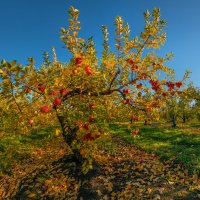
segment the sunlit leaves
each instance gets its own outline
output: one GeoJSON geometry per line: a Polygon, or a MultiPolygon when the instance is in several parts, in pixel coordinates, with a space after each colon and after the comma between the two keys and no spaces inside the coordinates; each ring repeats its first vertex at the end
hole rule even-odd
{"type": "MultiPolygon", "coordinates": [[[[1,64],[0,72],[1,80],[1,94],[6,98],[9,103],[10,109],[14,109],[22,119],[23,126],[29,119],[36,118],[40,119],[33,122],[35,126],[39,120],[46,122],[60,123],[65,141],[74,150],[81,151],[85,160],[84,173],[90,168],[92,157],[96,149],[96,141],[100,139],[104,135],[99,123],[103,121],[105,127],[105,123],[123,118],[130,121],[129,113],[134,113],[138,119],[143,120],[149,124],[154,117],[158,119],[158,108],[164,105],[165,98],[170,98],[170,95],[175,98],[178,94],[181,84],[174,80],[168,81],[175,72],[164,64],[170,57],[160,57],[154,53],[153,49],[159,48],[165,41],[166,36],[164,30],[165,23],[160,17],[160,9],[153,9],[152,13],[147,11],[144,16],[146,21],[143,32],[138,36],[131,38],[129,25],[125,23],[122,17],[117,16],[115,20],[115,44],[116,50],[112,52],[108,42],[108,31],[106,26],[102,26],[103,40],[103,49],[101,58],[97,58],[96,46],[93,37],[86,39],[79,38],[80,22],[78,21],[79,11],[71,6],[68,13],[69,15],[68,28],[61,28],[61,38],[67,49],[72,55],[68,63],[62,63],[57,58],[55,49],[52,48],[53,60],[49,58],[48,53],[44,53],[44,60],[41,67],[35,67],[36,63],[32,57],[28,58],[28,62],[26,66],[20,66],[16,61],[6,62],[4,59],[1,64]],[[168,85],[170,81],[174,83],[173,87],[168,85]]],[[[138,133],[137,128],[133,134],[138,133]]]]}

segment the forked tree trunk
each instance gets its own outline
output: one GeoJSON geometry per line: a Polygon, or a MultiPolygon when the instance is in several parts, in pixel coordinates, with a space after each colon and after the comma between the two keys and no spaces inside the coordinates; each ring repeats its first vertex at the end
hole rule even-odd
{"type": "Polygon", "coordinates": [[[76,134],[78,130],[78,128],[77,127],[73,128],[69,127],[68,123],[66,122],[64,117],[62,116],[57,116],[61,126],[62,130],[62,134],[63,138],[66,143],[70,148],[73,154],[72,156],[72,160],[77,164],[75,165],[81,165],[83,162],[84,161],[79,151],[80,150],[74,149],[71,148],[73,140],[76,138],[76,134]]]}

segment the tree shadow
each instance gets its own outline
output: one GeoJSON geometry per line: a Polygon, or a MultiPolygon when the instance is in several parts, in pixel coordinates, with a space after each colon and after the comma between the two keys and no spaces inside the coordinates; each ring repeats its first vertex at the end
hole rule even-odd
{"type": "MultiPolygon", "coordinates": [[[[181,130],[177,129],[169,129],[158,127],[141,127],[140,130],[138,142],[136,145],[140,148],[144,148],[147,152],[151,152],[155,153],[160,156],[161,161],[167,160],[174,157],[174,162],[181,164],[187,168],[191,174],[195,169],[198,169],[200,175],[200,150],[199,152],[200,144],[200,135],[193,133],[186,133],[181,130]]],[[[130,130],[128,130],[126,125],[111,124],[110,127],[113,132],[123,137],[126,141],[130,143],[134,143],[134,139],[135,138],[131,137],[130,130]]]]}
{"type": "Polygon", "coordinates": [[[38,168],[31,172],[21,180],[16,191],[15,195],[11,198],[12,200],[45,199],[51,200],[56,199],[85,199],[89,200],[92,199],[96,199],[97,193],[92,190],[90,182],[91,179],[96,176],[101,175],[102,170],[100,165],[94,161],[93,169],[89,171],[86,175],[80,174],[81,166],[76,166],[76,165],[71,156],[64,156],[64,157],[53,162],[45,166],[38,170],[38,168]]]}
{"type": "MultiPolygon", "coordinates": [[[[93,170],[89,171],[87,175],[80,174],[80,166],[76,166],[71,157],[69,156],[65,156],[60,159],[55,161],[39,170],[35,170],[30,173],[19,183],[17,191],[12,200],[26,200],[33,199],[37,200],[39,199],[43,200],[66,199],[95,200],[101,199],[97,191],[101,191],[101,197],[106,195],[108,199],[111,199],[112,193],[118,193],[124,195],[127,191],[132,193],[132,199],[153,199],[156,194],[158,194],[157,189],[166,181],[161,179],[156,183],[152,183],[151,187],[154,192],[146,196],[138,196],[136,188],[138,183],[145,185],[150,179],[151,174],[146,174],[144,170],[134,169],[134,167],[137,163],[129,158],[124,158],[124,160],[118,161],[113,161],[112,166],[113,170],[108,172],[106,168],[95,161],[93,165],[93,170]],[[112,190],[107,189],[110,180],[112,183],[112,190]],[[127,183],[131,183],[132,185],[131,191],[130,189],[129,191],[127,183]],[[131,166],[128,171],[122,169],[128,169],[128,166],[131,166]]],[[[164,199],[173,195],[173,199],[178,200],[182,199],[184,200],[197,199],[197,192],[189,192],[185,195],[178,195],[178,193],[181,193],[184,188],[177,186],[175,190],[168,190],[169,194],[165,194],[161,197],[164,199]]],[[[118,199],[119,195],[112,198],[114,199],[118,199]]],[[[127,199],[125,197],[120,199],[127,199]]]]}

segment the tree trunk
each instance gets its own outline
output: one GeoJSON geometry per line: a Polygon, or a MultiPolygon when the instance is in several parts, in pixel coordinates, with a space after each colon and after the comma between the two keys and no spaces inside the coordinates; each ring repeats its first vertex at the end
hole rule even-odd
{"type": "Polygon", "coordinates": [[[183,116],[182,120],[183,118],[183,123],[186,123],[186,116],[184,114],[183,116]]]}
{"type": "Polygon", "coordinates": [[[75,165],[81,165],[83,162],[84,161],[79,151],[80,150],[74,149],[71,148],[73,140],[76,138],[76,134],[78,130],[78,127],[71,128],[63,116],[59,116],[57,115],[59,121],[62,129],[62,135],[64,139],[64,140],[70,148],[73,154],[72,156],[72,160],[77,164],[75,165]]]}
{"type": "Polygon", "coordinates": [[[174,116],[173,114],[172,121],[172,127],[175,128],[177,127],[176,118],[175,114],[174,116]]]}

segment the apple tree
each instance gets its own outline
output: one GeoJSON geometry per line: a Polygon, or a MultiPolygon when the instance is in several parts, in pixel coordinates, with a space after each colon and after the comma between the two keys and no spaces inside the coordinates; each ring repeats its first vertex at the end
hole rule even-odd
{"type": "MultiPolygon", "coordinates": [[[[34,125],[34,119],[38,121],[43,120],[46,124],[58,122],[61,126],[63,138],[72,151],[72,158],[79,166],[81,163],[83,173],[87,173],[92,167],[93,156],[97,148],[96,142],[109,133],[100,122],[110,120],[116,120],[112,110],[123,109],[131,111],[126,113],[127,117],[136,120],[148,116],[153,117],[152,112],[156,112],[155,108],[162,105],[162,101],[166,95],[172,95],[177,92],[181,86],[182,82],[167,82],[167,77],[174,71],[164,64],[168,59],[168,57],[160,57],[154,53],[154,49],[158,49],[165,43],[166,35],[164,29],[166,22],[160,18],[160,10],[155,8],[151,14],[147,10],[144,14],[145,22],[144,29],[140,35],[132,38],[130,34],[129,24],[124,23],[122,17],[116,17],[115,22],[115,49],[109,47],[108,38],[108,31],[106,26],[102,26],[103,40],[103,49],[101,58],[97,57],[97,52],[93,38],[85,39],[79,37],[80,23],[78,20],[79,11],[71,6],[69,9],[69,24],[68,28],[61,28],[61,38],[64,43],[66,48],[71,54],[70,62],[62,63],[56,57],[55,49],[53,52],[54,59],[51,63],[47,57],[41,67],[35,67],[35,61],[30,57],[29,62],[26,66],[21,66],[15,61],[8,62],[4,60],[1,62],[0,75],[0,94],[2,98],[7,98],[11,109],[15,109],[19,113],[15,116],[20,118],[23,126],[27,126],[25,122],[30,125],[34,125]]],[[[139,129],[137,128],[131,131],[133,135],[138,134],[139,129]]]]}

